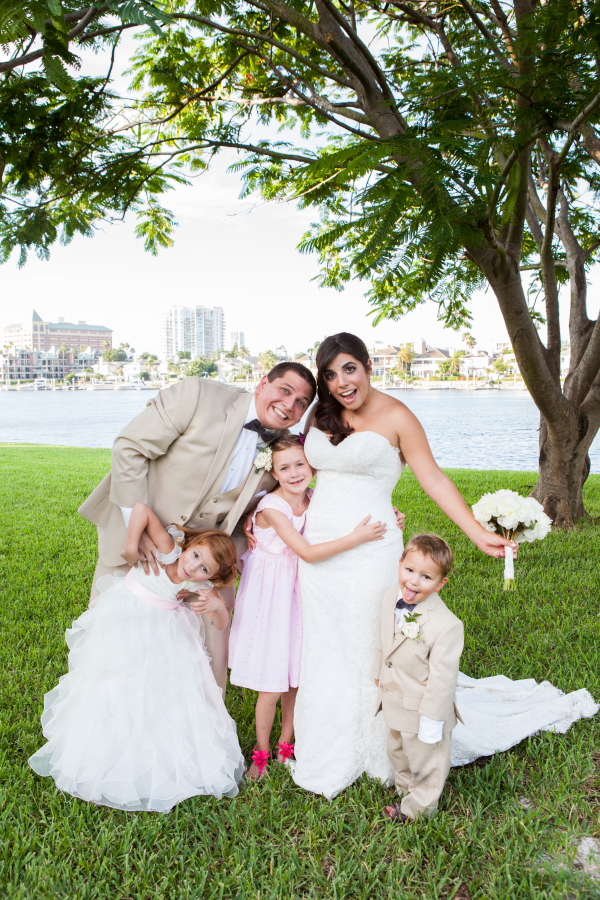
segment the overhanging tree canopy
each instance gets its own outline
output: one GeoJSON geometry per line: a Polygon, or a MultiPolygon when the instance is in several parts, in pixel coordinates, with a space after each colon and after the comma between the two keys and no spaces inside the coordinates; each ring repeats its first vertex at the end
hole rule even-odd
{"type": "MultiPolygon", "coordinates": [[[[103,104],[92,124],[98,134],[65,173],[59,164],[44,196],[46,221],[61,215],[61,201],[51,194],[73,176],[68,210],[79,204],[90,225],[111,206],[104,194],[86,193],[94,167],[103,173],[115,157],[124,170],[111,169],[115,197],[128,196],[121,210],[140,202],[144,190],[160,213],[146,235],[148,245],[168,241],[169,218],[156,199],[172,177],[181,177],[181,166],[198,171],[220,148],[238,148],[248,189],[318,207],[322,218],[302,245],[321,254],[324,282],[340,288],[352,276],[371,280],[370,299],[378,316],[397,318],[427,299],[438,300],[441,318],[454,328],[469,325],[468,298],[476,288],[490,285],[499,303],[523,377],[541,413],[540,478],[535,493],[558,524],[568,525],[583,512],[582,487],[589,470],[588,450],[600,424],[600,325],[588,316],[586,274],[600,247],[598,203],[600,140],[594,128],[600,117],[599,27],[595,4],[576,0],[417,2],[355,3],[330,0],[174,2],[159,7],[169,18],[147,33],[134,62],[136,85],[143,97],[111,122],[115,102],[99,91],[103,104]],[[561,389],[559,284],[570,285],[569,326],[571,369],[561,389]],[[299,126],[298,147],[271,138],[260,125],[299,126]],[[548,338],[542,342],[537,329],[545,317],[548,338]],[[82,167],[88,179],[80,189],[76,176],[82,167]],[[132,158],[145,174],[130,176],[132,158]]],[[[128,22],[93,40],[111,40],[128,22]]]]}

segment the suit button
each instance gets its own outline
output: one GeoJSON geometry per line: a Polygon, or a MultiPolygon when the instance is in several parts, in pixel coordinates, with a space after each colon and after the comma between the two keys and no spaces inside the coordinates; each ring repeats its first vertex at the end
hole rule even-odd
{"type": "Polygon", "coordinates": [[[187,517],[185,516],[181,516],[181,520],[183,524],[184,523],[187,521],[187,517]]]}
{"type": "Polygon", "coordinates": [[[386,666],[390,668],[392,667],[392,663],[391,662],[387,662],[386,666]]]}
{"type": "Polygon", "coordinates": [[[217,503],[219,502],[218,498],[215,498],[213,501],[213,503],[217,503]]]}

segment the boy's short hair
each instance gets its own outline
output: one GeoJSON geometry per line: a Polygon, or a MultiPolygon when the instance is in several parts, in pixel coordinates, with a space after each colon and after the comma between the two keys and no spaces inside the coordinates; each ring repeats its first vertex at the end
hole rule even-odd
{"type": "Polygon", "coordinates": [[[433,560],[440,570],[442,578],[447,577],[452,570],[454,559],[453,553],[448,543],[442,538],[435,534],[419,534],[412,537],[405,546],[401,559],[404,560],[407,554],[411,551],[416,550],[433,560]]]}

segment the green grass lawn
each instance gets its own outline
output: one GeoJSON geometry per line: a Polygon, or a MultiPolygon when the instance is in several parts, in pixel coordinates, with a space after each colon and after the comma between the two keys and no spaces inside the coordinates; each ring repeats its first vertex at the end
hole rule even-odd
{"type": "MultiPolygon", "coordinates": [[[[0,582],[2,586],[1,811],[2,830],[0,892],[2,898],[76,898],[80,900],[149,900],[153,898],[223,900],[285,898],[462,898],[562,898],[600,896],[600,889],[570,865],[577,838],[600,834],[600,719],[577,722],[566,735],[540,734],[506,753],[451,772],[437,817],[402,827],[383,819],[380,811],[393,794],[376,781],[364,778],[331,803],[298,789],[285,771],[277,771],[264,782],[244,787],[235,800],[191,799],[168,814],[128,813],[97,807],[56,792],[53,781],[35,776],[26,760],[42,743],[39,719],[45,694],[66,670],[65,629],[86,607],[95,559],[95,531],[75,510],[110,467],[110,451],[13,445],[0,447],[0,582]]],[[[597,560],[600,520],[592,517],[573,533],[553,533],[541,544],[524,547],[517,564],[517,592],[502,593],[502,562],[488,559],[475,549],[423,494],[412,476],[406,473],[394,499],[408,514],[407,534],[432,529],[450,540],[458,560],[444,597],[465,623],[466,645],[461,669],[474,677],[503,673],[513,678],[547,679],[566,692],[585,687],[600,698],[600,609],[597,560]]],[[[509,487],[528,494],[536,479],[535,473],[456,471],[450,473],[470,504],[486,491],[509,487]]],[[[253,744],[253,693],[233,688],[227,700],[247,756],[253,744]]],[[[589,478],[586,500],[591,516],[600,516],[600,476],[589,478]]]]}

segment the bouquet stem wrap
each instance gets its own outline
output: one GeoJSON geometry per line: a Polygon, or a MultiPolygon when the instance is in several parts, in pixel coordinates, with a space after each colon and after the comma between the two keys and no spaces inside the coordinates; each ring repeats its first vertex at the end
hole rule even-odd
{"type": "MultiPolygon", "coordinates": [[[[488,531],[500,534],[505,538],[518,544],[529,543],[543,539],[551,530],[552,521],[544,512],[542,505],[532,497],[525,498],[513,491],[502,489],[494,493],[486,493],[472,508],[475,519],[488,531]]],[[[505,546],[504,591],[515,590],[514,565],[514,554],[513,547],[505,546]]]]}
{"type": "Polygon", "coordinates": [[[505,550],[504,583],[504,590],[506,591],[515,590],[514,571],[514,552],[512,547],[506,545],[505,550]]]}

